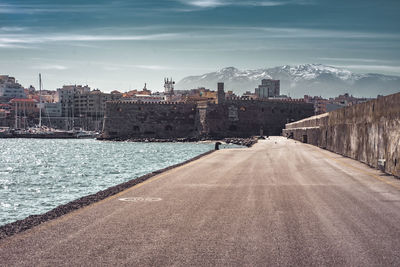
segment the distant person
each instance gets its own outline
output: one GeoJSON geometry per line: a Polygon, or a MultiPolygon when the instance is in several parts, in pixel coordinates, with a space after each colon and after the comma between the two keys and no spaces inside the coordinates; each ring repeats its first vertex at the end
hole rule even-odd
{"type": "Polygon", "coordinates": [[[221,145],[221,142],[216,142],[215,145],[215,150],[219,150],[219,146],[221,145]]]}

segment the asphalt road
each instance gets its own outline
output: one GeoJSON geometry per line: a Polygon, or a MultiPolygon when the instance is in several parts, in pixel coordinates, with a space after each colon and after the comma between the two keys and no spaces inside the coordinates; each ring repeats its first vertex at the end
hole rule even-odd
{"type": "Polygon", "coordinates": [[[121,266],[210,265],[227,266],[328,266],[400,266],[400,180],[385,175],[360,163],[312,146],[279,137],[274,137],[269,140],[262,141],[249,149],[221,150],[190,163],[154,177],[117,195],[24,232],[0,241],[0,266],[6,266],[121,266]]]}

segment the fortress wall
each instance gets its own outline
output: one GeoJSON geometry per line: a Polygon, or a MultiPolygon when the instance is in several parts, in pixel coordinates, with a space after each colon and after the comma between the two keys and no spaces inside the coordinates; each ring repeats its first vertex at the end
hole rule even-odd
{"type": "Polygon", "coordinates": [[[206,122],[209,135],[215,137],[247,137],[261,134],[260,131],[262,129],[264,135],[280,135],[282,130],[287,122],[301,119],[310,116],[315,112],[312,104],[308,104],[300,101],[275,101],[235,100],[230,100],[220,104],[209,104],[207,109],[206,122]]]}
{"type": "Polygon", "coordinates": [[[364,103],[336,110],[329,113],[318,116],[311,117],[307,119],[293,123],[287,124],[283,134],[288,135],[293,134],[294,139],[303,141],[358,160],[376,168],[380,168],[386,172],[400,177],[400,93],[398,93],[364,103]],[[384,164],[379,164],[377,160],[384,160],[384,164]]]}
{"type": "Polygon", "coordinates": [[[312,115],[314,111],[312,104],[308,104],[301,101],[265,101],[243,100],[230,100],[219,104],[202,103],[198,104],[168,103],[139,103],[119,101],[107,102],[103,131],[103,138],[147,137],[162,138],[177,138],[207,136],[213,138],[238,137],[248,137],[261,134],[260,129],[264,135],[280,135],[285,123],[301,119],[312,115]]]}
{"type": "Polygon", "coordinates": [[[198,132],[197,125],[197,112],[195,104],[171,103],[143,103],[121,102],[106,102],[106,114],[104,119],[103,134],[104,138],[122,137],[177,138],[197,136],[198,132]]]}

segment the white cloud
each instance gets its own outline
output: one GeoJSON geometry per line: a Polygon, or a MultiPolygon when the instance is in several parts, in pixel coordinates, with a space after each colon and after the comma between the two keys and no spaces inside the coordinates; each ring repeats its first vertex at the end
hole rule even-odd
{"type": "MultiPolygon", "coordinates": [[[[102,35],[90,34],[48,34],[0,33],[0,48],[18,48],[18,46],[26,46],[23,48],[28,48],[35,44],[60,43],[64,45],[93,46],[94,42],[142,41],[153,41],[176,40],[188,41],[197,46],[204,45],[204,41],[214,40],[229,41],[233,44],[243,44],[243,42],[256,41],[271,41],[268,46],[270,47],[274,41],[283,43],[280,39],[303,39],[302,43],[315,47],[313,39],[329,40],[336,39],[342,42],[352,42],[349,40],[356,40],[373,39],[380,40],[389,39],[396,40],[400,39],[399,35],[387,33],[363,32],[346,31],[315,29],[301,28],[284,28],[262,27],[219,26],[210,27],[194,26],[176,26],[172,25],[169,29],[161,28],[163,26],[151,28],[152,34],[106,34],[102,35]]],[[[290,46],[291,42],[285,42],[285,47],[290,46]]],[[[205,48],[217,48],[213,44],[213,47],[206,46],[205,48]]],[[[136,29],[137,33],[145,30],[136,29]]],[[[325,58],[325,60],[336,60],[331,58],[325,58]]],[[[368,62],[352,60],[355,62],[368,62]]],[[[276,48],[275,44],[272,48],[276,48]]],[[[374,63],[374,61],[369,62],[374,63]]]]}
{"type": "Polygon", "coordinates": [[[173,68],[171,67],[159,65],[135,65],[132,67],[141,68],[139,69],[155,70],[172,70],[173,68]]]}
{"type": "Polygon", "coordinates": [[[80,13],[102,11],[106,11],[113,7],[113,4],[111,3],[105,5],[97,4],[80,4],[76,5],[72,4],[59,5],[47,4],[3,4],[0,3],[0,14],[24,14],[28,15],[48,13],[80,13]]]}
{"type": "Polygon", "coordinates": [[[322,57],[317,59],[330,61],[345,62],[353,62],[370,63],[384,63],[393,62],[389,60],[374,59],[362,58],[338,58],[326,57],[322,57]]]}
{"type": "Polygon", "coordinates": [[[335,67],[345,68],[358,70],[371,71],[382,71],[387,72],[400,73],[400,66],[381,65],[335,65],[335,67]]]}
{"type": "Polygon", "coordinates": [[[228,3],[227,1],[219,0],[191,0],[187,1],[183,1],[184,3],[192,6],[204,8],[213,7],[217,7],[221,6],[228,5],[228,3]]]}
{"type": "Polygon", "coordinates": [[[212,8],[224,6],[265,6],[263,7],[272,6],[277,6],[294,4],[297,5],[306,5],[314,3],[310,0],[258,0],[246,1],[240,0],[242,1],[234,0],[177,0],[186,5],[187,5],[199,8],[212,8]]]}
{"type": "Polygon", "coordinates": [[[20,32],[25,30],[28,29],[24,27],[12,26],[2,26],[4,27],[0,27],[0,31],[5,32],[20,32]]]}
{"type": "Polygon", "coordinates": [[[69,68],[67,67],[62,65],[50,64],[42,64],[44,65],[32,66],[31,69],[46,70],[65,70],[69,68]]]}
{"type": "Polygon", "coordinates": [[[22,45],[9,43],[1,43],[1,39],[0,42],[0,48],[18,49],[28,49],[33,47],[31,47],[26,46],[22,45]]]}
{"type": "Polygon", "coordinates": [[[0,4],[0,14],[32,14],[40,12],[44,12],[48,11],[46,9],[36,8],[32,6],[30,7],[21,6],[17,6],[6,4],[0,4]]]}
{"type": "Polygon", "coordinates": [[[119,67],[109,66],[104,66],[103,69],[107,71],[119,71],[123,69],[119,67]]]}
{"type": "Polygon", "coordinates": [[[170,33],[162,34],[140,35],[127,35],[123,36],[109,35],[72,35],[58,36],[54,36],[44,37],[44,41],[129,41],[152,40],[162,40],[174,38],[180,34],[170,33]]]}
{"type": "Polygon", "coordinates": [[[8,46],[20,44],[32,44],[54,42],[79,42],[110,41],[134,41],[157,40],[165,40],[178,38],[181,34],[173,33],[160,33],[162,34],[139,35],[40,35],[18,34],[0,34],[0,46],[8,46]]]}

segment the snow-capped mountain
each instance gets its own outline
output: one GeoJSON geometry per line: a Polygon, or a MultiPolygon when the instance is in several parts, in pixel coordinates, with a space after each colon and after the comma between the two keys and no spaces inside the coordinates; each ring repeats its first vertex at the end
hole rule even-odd
{"type": "Polygon", "coordinates": [[[293,97],[302,97],[306,94],[327,97],[337,96],[339,94],[348,93],[360,97],[375,97],[379,94],[384,95],[395,93],[400,91],[400,77],[377,74],[357,74],[348,70],[320,64],[303,64],[305,65],[290,66],[288,65],[265,69],[249,70],[242,70],[232,67],[224,68],[218,71],[196,76],[190,76],[183,79],[176,84],[176,90],[189,89],[201,87],[205,87],[211,89],[216,89],[217,82],[225,82],[225,91],[231,90],[238,94],[242,94],[246,91],[254,92],[254,89],[260,84],[262,79],[279,79],[281,82],[281,94],[287,94],[293,97]]]}

